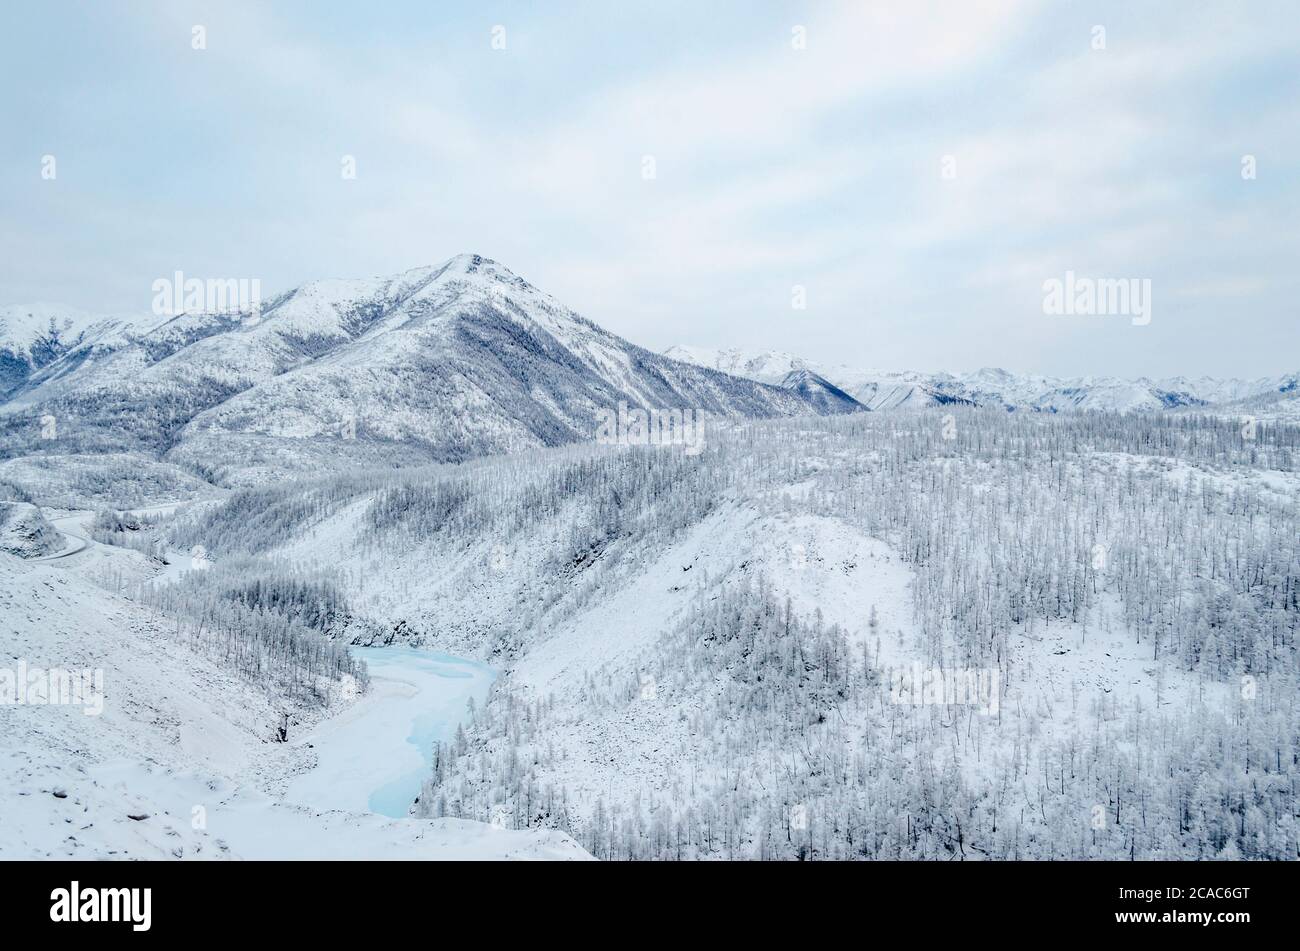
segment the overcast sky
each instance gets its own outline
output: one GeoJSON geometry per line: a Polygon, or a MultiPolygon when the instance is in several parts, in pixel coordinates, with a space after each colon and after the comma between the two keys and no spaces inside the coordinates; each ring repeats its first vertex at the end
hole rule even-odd
{"type": "Polygon", "coordinates": [[[1300,16],[1295,2],[1047,3],[969,0],[951,3],[570,2],[468,3],[45,3],[7,7],[0,42],[0,304],[56,300],[94,311],[147,311],[158,276],[261,278],[265,296],[313,278],[387,275],[471,250],[492,257],[606,328],[658,351],[674,343],[786,350],[822,361],[867,367],[963,370],[989,366],[1056,374],[1256,376],[1300,369],[1300,16]],[[1070,270],[1083,277],[1150,279],[1152,320],[1044,314],[1044,283],[1070,270]],[[56,178],[42,178],[43,156],[54,155],[56,178]],[[356,179],[342,177],[343,156],[355,157],[356,179]],[[194,50],[194,26],[203,26],[206,49],[194,50]],[[795,286],[805,288],[806,309],[793,307],[795,286]],[[1255,178],[1242,177],[1246,155],[1254,156],[1255,178]]]}

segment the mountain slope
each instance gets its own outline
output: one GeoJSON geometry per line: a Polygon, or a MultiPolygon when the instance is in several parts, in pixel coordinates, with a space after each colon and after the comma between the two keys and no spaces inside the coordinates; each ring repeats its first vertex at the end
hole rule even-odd
{"type": "Polygon", "coordinates": [[[63,452],[135,451],[198,467],[223,481],[258,481],[278,471],[452,460],[593,438],[599,412],[624,402],[649,409],[690,409],[714,418],[758,418],[826,412],[830,401],[716,372],[647,351],[606,332],[486,257],[462,254],[439,266],[420,268],[386,279],[312,282],[266,303],[258,316],[185,314],[111,349],[73,351],[38,370],[0,409],[10,455],[57,448],[41,442],[36,421],[42,414],[56,417],[63,452]]]}
{"type": "MultiPolygon", "coordinates": [[[[637,446],[573,446],[485,462],[246,490],[172,525],[175,546],[202,544],[218,562],[254,554],[307,571],[344,564],[347,602],[372,621],[366,643],[406,643],[490,662],[502,674],[487,704],[466,728],[467,742],[441,747],[417,814],[483,819],[504,810],[511,824],[565,828],[599,857],[717,857],[956,858],[965,853],[1011,858],[1218,855],[1178,825],[1207,767],[1193,752],[1207,743],[1271,750],[1262,736],[1294,735],[1294,615],[1274,602],[1296,563],[1294,433],[1264,431],[1252,446],[1219,419],[971,412],[946,436],[938,412],[867,414],[728,426],[701,457],[637,446]],[[950,658],[965,671],[998,673],[1000,711],[898,697],[893,676],[950,658]],[[1153,807],[1098,837],[1059,835],[1104,798],[1119,768],[1153,807]],[[898,815],[930,816],[936,796],[963,805],[961,842],[954,827],[910,837],[898,815]],[[1257,658],[1260,712],[1242,715],[1234,654],[1257,658]],[[1178,734],[1176,747],[1139,766],[1126,745],[1139,719],[1144,736],[1178,734]],[[1101,759],[1047,794],[1035,780],[1067,760],[1072,749],[1101,759]],[[789,825],[794,806],[810,818],[805,829],[789,825]],[[736,826],[725,842],[711,834],[720,822],[736,826]]],[[[1290,814],[1285,776],[1267,794],[1234,762],[1212,776],[1259,811],[1239,843],[1264,858],[1284,855],[1261,830],[1290,814]]]]}
{"type": "Polygon", "coordinates": [[[781,351],[749,351],[737,348],[717,350],[679,345],[666,350],[664,355],[767,383],[783,385],[792,373],[805,372],[811,373],[835,387],[868,410],[882,410],[902,408],[916,409],[956,402],[967,403],[971,401],[954,393],[939,392],[933,379],[912,371],[897,372],[824,365],[781,351]]]}
{"type": "Polygon", "coordinates": [[[816,406],[823,415],[838,413],[856,412],[864,407],[852,397],[820,376],[807,369],[798,369],[790,372],[781,382],[782,387],[797,393],[816,406]]]}
{"type": "Polygon", "coordinates": [[[0,552],[24,558],[38,558],[50,555],[62,549],[65,545],[64,539],[44,517],[40,509],[29,503],[0,501],[0,552]]]}
{"type": "Polygon", "coordinates": [[[161,321],[150,315],[115,316],[95,314],[56,305],[40,304],[0,306],[0,400],[24,387],[34,374],[72,352],[122,341],[131,334],[146,332],[161,321]]]}

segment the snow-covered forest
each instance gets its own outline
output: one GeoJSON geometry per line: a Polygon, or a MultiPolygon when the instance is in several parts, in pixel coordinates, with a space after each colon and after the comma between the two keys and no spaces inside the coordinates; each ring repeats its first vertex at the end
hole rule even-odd
{"type": "Polygon", "coordinates": [[[320,686],[350,675],[363,687],[367,679],[365,666],[349,656],[345,641],[322,636],[347,619],[346,607],[329,582],[299,577],[286,577],[246,562],[189,571],[173,585],[141,585],[139,600],[175,620],[177,637],[253,681],[262,683],[296,699],[307,698],[317,703],[328,703],[330,691],[320,686]]]}
{"type": "Polygon", "coordinates": [[[957,409],[716,425],[700,457],[665,448],[577,446],[444,467],[358,474],[301,485],[246,489],[169,525],[173,546],[205,545],[215,562],[262,557],[309,578],[333,564],[338,594],[302,580],[270,598],[279,608],[307,600],[370,619],[360,642],[405,641],[487,659],[507,672],[453,740],[440,746],[415,812],[568,830],[597,857],[1010,858],[1289,858],[1300,854],[1294,810],[1300,749],[1296,637],[1300,614],[1300,429],[1191,414],[1019,414],[957,409]],[[992,671],[1001,689],[996,715],[967,704],[897,704],[890,677],[916,663],[935,669],[992,671]]]}

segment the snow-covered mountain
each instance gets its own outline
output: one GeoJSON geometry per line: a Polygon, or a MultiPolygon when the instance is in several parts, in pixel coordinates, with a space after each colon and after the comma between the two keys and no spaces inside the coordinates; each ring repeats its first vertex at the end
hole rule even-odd
{"type": "Polygon", "coordinates": [[[861,404],[848,394],[816,373],[806,369],[797,369],[790,372],[781,381],[781,387],[797,393],[816,406],[823,415],[854,412],[862,408],[861,404]]]}
{"type": "Polygon", "coordinates": [[[150,314],[122,315],[95,314],[54,304],[37,304],[0,306],[0,400],[22,388],[31,376],[73,351],[125,341],[130,335],[147,332],[163,320],[150,314]]]}
{"type": "Polygon", "coordinates": [[[898,372],[822,364],[780,351],[749,351],[742,349],[712,349],[678,345],[665,350],[666,356],[766,383],[784,385],[792,373],[807,372],[815,375],[871,411],[904,408],[920,408],[954,402],[970,402],[960,396],[943,392],[935,388],[930,377],[911,371],[898,372]]]}
{"type": "Polygon", "coordinates": [[[86,342],[34,367],[0,408],[0,423],[14,454],[41,446],[36,418],[48,414],[58,421],[58,439],[78,452],[132,451],[200,467],[220,479],[257,481],[276,471],[349,467],[369,463],[453,460],[592,438],[599,412],[624,403],[649,409],[688,409],[717,418],[758,418],[861,409],[848,402],[738,378],[650,352],[605,331],[488,258],[465,253],[437,266],[418,268],[390,278],[312,282],[266,302],[258,315],[183,314],[141,334],[120,334],[110,346],[86,342]]]}
{"type": "Polygon", "coordinates": [[[781,385],[792,371],[806,371],[821,377],[870,409],[919,408],[950,403],[999,406],[1009,409],[1054,412],[1077,410],[1133,411],[1216,406],[1267,396],[1294,394],[1300,387],[1300,373],[1252,380],[1208,378],[1126,379],[1111,377],[1058,378],[990,368],[959,374],[889,371],[820,364],[780,351],[718,350],[678,345],[664,351],[667,356],[763,382],[781,385]]]}

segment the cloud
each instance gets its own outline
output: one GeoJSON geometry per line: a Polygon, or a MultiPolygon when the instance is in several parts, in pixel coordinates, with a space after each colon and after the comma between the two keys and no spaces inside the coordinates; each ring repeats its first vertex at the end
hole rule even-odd
{"type": "MultiPolygon", "coordinates": [[[[57,58],[46,80],[50,102],[6,148],[6,285],[28,298],[67,298],[86,308],[123,309],[170,269],[261,277],[269,289],[316,277],[390,273],[469,249],[492,255],[582,312],[639,343],[773,346],[829,361],[951,367],[1003,363],[1049,372],[1265,372],[1258,346],[1217,341],[1208,301],[1221,311],[1234,297],[1191,288],[1250,288],[1254,335],[1281,334],[1295,315],[1281,277],[1295,257],[1296,180],[1287,162],[1300,143],[1294,35],[1285,4],[1244,8],[1106,4],[1075,12],[1036,2],[981,2],[815,5],[806,15],[753,5],[577,6],[568,23],[551,8],[508,8],[510,49],[490,51],[487,15],[467,7],[432,16],[418,4],[376,11],[241,3],[136,5],[27,55],[57,58]],[[1041,320],[1037,288],[1066,269],[1151,278],[1178,303],[1117,354],[1111,339],[1041,320]],[[57,190],[36,188],[30,157],[60,142],[70,171],[57,190]],[[1241,153],[1257,155],[1261,177],[1246,184],[1238,173],[1241,153]],[[208,50],[189,49],[191,23],[208,24],[208,50]],[[791,285],[807,287],[809,310],[791,314],[791,285]],[[1107,49],[1090,49],[1092,25],[1107,25],[1107,49]],[[340,179],[342,155],[357,158],[357,180],[340,179]],[[807,49],[791,48],[792,27],[806,27],[807,49]],[[643,178],[644,157],[654,157],[655,178],[643,178]],[[949,154],[958,176],[940,175],[949,154]]],[[[53,29],[38,10],[14,34],[53,29]]]]}

